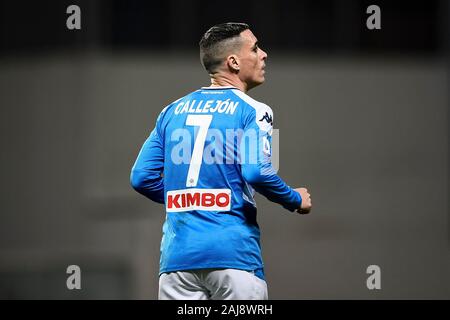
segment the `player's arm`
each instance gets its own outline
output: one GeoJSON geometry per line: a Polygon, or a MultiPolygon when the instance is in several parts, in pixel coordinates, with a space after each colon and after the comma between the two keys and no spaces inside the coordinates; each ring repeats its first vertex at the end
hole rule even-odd
{"type": "Polygon", "coordinates": [[[255,133],[258,140],[257,148],[253,147],[249,147],[248,142],[243,139],[241,141],[241,152],[244,152],[245,157],[241,166],[244,179],[251,184],[254,189],[271,201],[280,204],[289,211],[294,211],[302,207],[302,198],[299,192],[286,184],[276,173],[271,161],[271,155],[272,111],[268,106],[262,105],[265,106],[250,113],[245,120],[244,132],[251,132],[248,137],[255,133]]]}
{"type": "Polygon", "coordinates": [[[164,181],[162,175],[164,167],[164,142],[160,131],[160,115],[152,132],[143,145],[131,171],[130,181],[132,186],[137,192],[158,203],[164,203],[164,181]]]}

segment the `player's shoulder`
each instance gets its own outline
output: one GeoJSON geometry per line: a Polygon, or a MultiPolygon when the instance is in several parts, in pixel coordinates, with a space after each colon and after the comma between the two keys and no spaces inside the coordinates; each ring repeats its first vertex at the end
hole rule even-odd
{"type": "Polygon", "coordinates": [[[262,130],[269,131],[273,125],[273,112],[271,107],[264,103],[258,101],[251,97],[245,93],[237,89],[234,89],[233,92],[235,94],[242,100],[245,102],[246,109],[248,117],[246,118],[249,120],[251,119],[255,121],[262,130]]]}
{"type": "Polygon", "coordinates": [[[173,107],[180,101],[186,97],[184,96],[180,98],[177,98],[179,99],[173,101],[164,107],[160,113],[163,114],[170,110],[173,107]]]}
{"type": "Polygon", "coordinates": [[[176,107],[178,103],[195,94],[200,90],[196,90],[191,92],[173,101],[164,107],[161,111],[159,115],[159,119],[160,118],[167,114],[176,107]]]}
{"type": "Polygon", "coordinates": [[[242,100],[243,100],[248,107],[256,111],[256,113],[263,113],[268,112],[268,114],[272,114],[273,112],[270,106],[251,97],[245,93],[237,89],[232,89],[232,92],[242,100]]]}

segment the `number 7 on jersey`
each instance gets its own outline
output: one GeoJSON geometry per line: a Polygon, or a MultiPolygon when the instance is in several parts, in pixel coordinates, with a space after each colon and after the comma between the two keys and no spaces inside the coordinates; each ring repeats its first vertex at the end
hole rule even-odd
{"type": "Polygon", "coordinates": [[[212,115],[191,115],[191,114],[187,116],[186,125],[191,126],[198,126],[199,128],[197,136],[195,140],[193,151],[189,168],[186,181],[186,187],[193,187],[197,186],[200,169],[202,164],[203,152],[208,129],[212,121],[212,115]]]}

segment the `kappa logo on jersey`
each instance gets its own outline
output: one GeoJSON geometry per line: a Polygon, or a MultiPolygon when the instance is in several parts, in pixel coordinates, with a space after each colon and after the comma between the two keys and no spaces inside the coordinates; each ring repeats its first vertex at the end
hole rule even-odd
{"type": "Polygon", "coordinates": [[[273,124],[273,120],[272,116],[267,113],[269,112],[266,112],[264,116],[258,121],[261,121],[266,120],[266,122],[267,122],[271,125],[273,124]]]}
{"type": "Polygon", "coordinates": [[[166,212],[180,212],[194,210],[221,211],[230,211],[231,207],[231,189],[196,189],[191,189],[167,191],[166,208],[166,212]]]}

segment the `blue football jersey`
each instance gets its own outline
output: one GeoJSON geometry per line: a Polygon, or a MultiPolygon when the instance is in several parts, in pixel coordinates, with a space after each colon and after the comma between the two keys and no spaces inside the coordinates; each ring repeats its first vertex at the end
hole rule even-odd
{"type": "Polygon", "coordinates": [[[301,196],[278,176],[271,163],[273,115],[270,107],[253,99],[235,87],[204,87],[172,103],[163,109],[156,121],[156,125],[142,147],[131,172],[131,183],[134,189],[154,201],[165,204],[166,216],[161,244],[160,273],[174,271],[213,268],[231,268],[251,271],[264,280],[260,241],[260,232],[256,217],[255,190],[272,201],[280,204],[291,212],[301,205],[301,196]]]}

